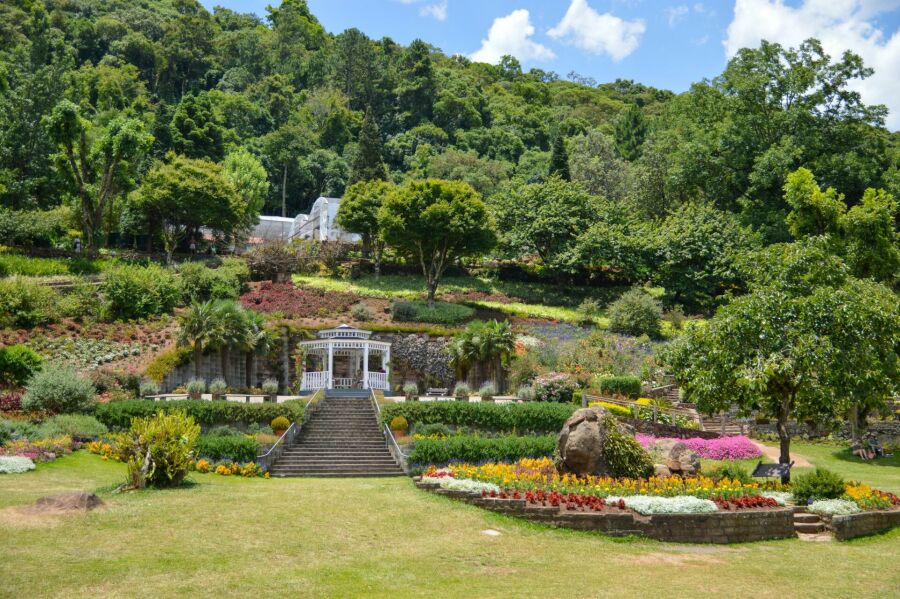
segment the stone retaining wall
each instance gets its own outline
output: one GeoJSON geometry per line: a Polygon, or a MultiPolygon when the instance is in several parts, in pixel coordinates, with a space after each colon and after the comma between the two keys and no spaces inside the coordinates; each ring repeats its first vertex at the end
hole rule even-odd
{"type": "Polygon", "coordinates": [[[478,494],[442,489],[436,485],[417,483],[420,488],[442,495],[458,499],[497,512],[556,527],[597,532],[611,536],[623,536],[636,535],[670,542],[723,544],[789,538],[795,537],[793,518],[793,509],[789,507],[755,511],[723,512],[704,514],[662,514],[643,516],[630,512],[613,513],[581,512],[570,512],[560,507],[527,505],[524,499],[483,498],[478,494]]]}
{"type": "Polygon", "coordinates": [[[900,510],[867,512],[845,516],[834,516],[831,520],[831,527],[837,540],[845,540],[857,537],[880,533],[900,525],[900,510]]]}

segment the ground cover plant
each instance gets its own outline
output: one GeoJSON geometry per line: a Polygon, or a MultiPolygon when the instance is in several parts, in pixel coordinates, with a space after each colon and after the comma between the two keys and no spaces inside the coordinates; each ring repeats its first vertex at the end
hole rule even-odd
{"type": "MultiPolygon", "coordinates": [[[[683,443],[702,458],[713,460],[745,460],[760,457],[762,454],[761,450],[746,437],[742,436],[730,436],[721,438],[705,439],[696,437],[690,438],[667,439],[683,443]]],[[[652,449],[655,444],[664,439],[638,433],[635,438],[646,448],[652,449]]]]}
{"type": "Polygon", "coordinates": [[[547,456],[553,453],[556,443],[556,436],[507,436],[489,437],[474,435],[456,435],[443,438],[423,438],[416,440],[407,460],[413,467],[420,468],[430,465],[457,462],[470,462],[474,463],[499,460],[512,461],[525,457],[547,456]]]}
{"type": "Polygon", "coordinates": [[[29,346],[45,357],[48,361],[67,365],[78,370],[94,370],[104,365],[149,353],[154,353],[160,349],[159,345],[154,343],[146,344],[111,341],[103,339],[81,338],[53,338],[41,336],[29,342],[29,346]]]}
{"type": "Polygon", "coordinates": [[[353,294],[329,292],[313,288],[297,287],[292,283],[279,283],[265,281],[254,286],[252,290],[242,295],[239,302],[246,308],[278,316],[295,318],[336,315],[345,313],[360,299],[353,294]]]}

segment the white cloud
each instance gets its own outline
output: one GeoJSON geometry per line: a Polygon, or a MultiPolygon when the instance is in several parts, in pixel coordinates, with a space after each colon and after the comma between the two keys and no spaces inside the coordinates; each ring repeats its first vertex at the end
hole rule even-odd
{"type": "Polygon", "coordinates": [[[835,59],[848,49],[860,55],[867,66],[875,69],[875,75],[865,80],[851,82],[850,86],[861,93],[865,103],[886,104],[891,112],[886,122],[893,131],[900,127],[900,30],[889,35],[872,20],[882,13],[900,8],[900,0],[806,0],[796,7],[787,5],[781,0],[736,0],[733,19],[727,30],[727,36],[723,43],[728,57],[733,57],[741,47],[756,47],[762,39],[794,47],[811,37],[819,38],[825,50],[835,59]]]}
{"type": "Polygon", "coordinates": [[[567,12],[559,23],[547,32],[551,37],[565,41],[595,54],[608,54],[613,60],[618,61],[629,55],[638,47],[640,39],[646,28],[643,20],[626,21],[609,13],[600,14],[588,5],[586,0],[572,0],[567,12]]]}
{"type": "Polygon", "coordinates": [[[667,16],[669,26],[673,27],[685,17],[691,10],[685,5],[681,5],[679,6],[666,8],[664,12],[667,16]]]}
{"type": "Polygon", "coordinates": [[[419,9],[419,16],[430,16],[437,20],[442,22],[446,20],[448,15],[448,5],[447,0],[443,0],[442,2],[426,5],[419,9]]]}
{"type": "Polygon", "coordinates": [[[490,27],[487,38],[482,40],[481,48],[470,56],[473,61],[491,63],[497,63],[505,55],[511,55],[524,62],[531,60],[551,60],[555,58],[555,54],[547,47],[530,39],[536,30],[531,23],[529,11],[525,9],[518,9],[506,16],[496,18],[490,27]]]}

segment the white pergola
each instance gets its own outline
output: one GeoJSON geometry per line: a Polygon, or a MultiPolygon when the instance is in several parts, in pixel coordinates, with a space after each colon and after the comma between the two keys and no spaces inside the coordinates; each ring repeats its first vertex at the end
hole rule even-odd
{"type": "Polygon", "coordinates": [[[370,340],[371,332],[344,324],[335,328],[319,331],[316,340],[299,342],[304,351],[303,370],[300,390],[335,389],[374,389],[389,390],[390,343],[370,340]],[[371,358],[375,358],[377,363],[370,371],[371,358]]]}

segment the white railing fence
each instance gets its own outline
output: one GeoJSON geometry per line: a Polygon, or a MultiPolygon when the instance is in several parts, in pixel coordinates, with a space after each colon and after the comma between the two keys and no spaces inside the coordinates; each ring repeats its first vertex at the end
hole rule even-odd
{"type": "Polygon", "coordinates": [[[379,372],[368,372],[368,388],[373,389],[388,390],[389,388],[387,376],[387,373],[379,372]]]}
{"type": "Polygon", "coordinates": [[[313,390],[327,388],[331,375],[331,371],[314,371],[312,372],[304,372],[303,375],[301,385],[301,390],[313,390]]]}

